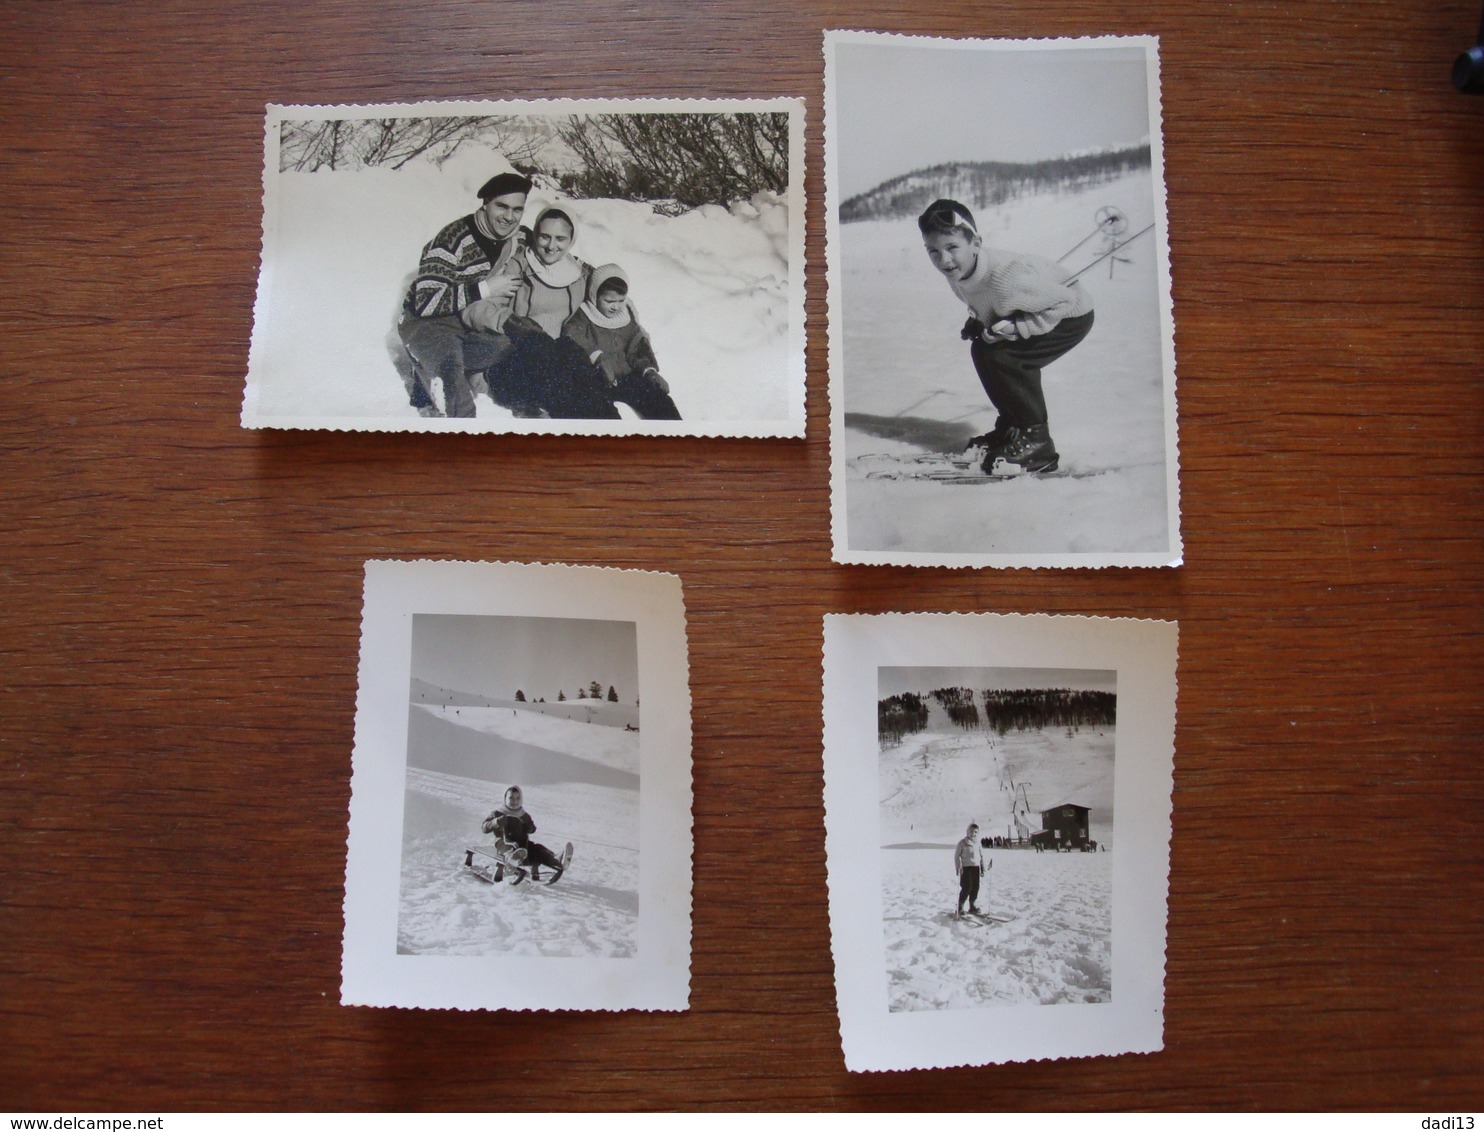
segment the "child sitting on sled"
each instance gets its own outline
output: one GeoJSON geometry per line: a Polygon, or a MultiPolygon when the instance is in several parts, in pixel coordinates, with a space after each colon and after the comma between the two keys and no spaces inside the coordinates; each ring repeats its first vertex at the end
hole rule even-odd
{"type": "MultiPolygon", "coordinates": [[[[544,845],[530,840],[530,836],[537,829],[534,820],[524,808],[522,791],[519,786],[511,785],[504,794],[504,804],[492,811],[482,824],[483,831],[496,837],[496,851],[503,865],[516,869],[530,868],[532,881],[540,881],[540,869],[544,864],[554,871],[548,882],[553,884],[562,874],[570,857],[570,844],[561,859],[544,845]]],[[[495,880],[502,879],[498,872],[495,880]]]]}
{"type": "Polygon", "coordinates": [[[1066,354],[1086,337],[1094,323],[1092,298],[1063,266],[1039,256],[988,248],[983,243],[970,210],[958,201],[940,198],[921,213],[918,224],[929,259],[970,312],[960,336],[969,342],[975,370],[998,415],[993,431],[972,439],[967,447],[984,449],[983,471],[997,475],[1052,472],[1059,466],[1059,456],[1051,437],[1041,375],[1042,368],[1066,354]]]}
{"type": "Polygon", "coordinates": [[[648,336],[638,320],[629,296],[629,282],[623,270],[613,263],[593,270],[585,301],[562,325],[562,335],[576,343],[590,362],[602,372],[611,390],[612,400],[630,405],[642,419],[680,420],[680,414],[658,369],[658,364],[648,336]]]}

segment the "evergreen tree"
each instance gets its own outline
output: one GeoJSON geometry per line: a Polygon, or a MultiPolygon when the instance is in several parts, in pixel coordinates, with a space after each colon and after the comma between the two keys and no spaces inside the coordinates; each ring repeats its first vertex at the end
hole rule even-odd
{"type": "Polygon", "coordinates": [[[607,700],[610,702],[615,703],[619,702],[619,698],[614,686],[610,685],[607,696],[607,700]]]}
{"type": "Polygon", "coordinates": [[[526,702],[526,697],[523,690],[518,689],[515,695],[516,702],[526,702]]]}
{"type": "Polygon", "coordinates": [[[563,702],[567,699],[563,690],[559,690],[558,697],[558,702],[563,702]]]}
{"type": "Polygon", "coordinates": [[[588,690],[589,698],[597,700],[602,698],[602,689],[601,684],[595,680],[590,683],[588,690]]]}

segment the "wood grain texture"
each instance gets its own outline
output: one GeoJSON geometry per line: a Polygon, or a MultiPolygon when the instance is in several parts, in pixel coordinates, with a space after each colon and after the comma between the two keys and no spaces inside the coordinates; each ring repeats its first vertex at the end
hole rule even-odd
{"type": "Polygon", "coordinates": [[[1454,93],[1448,67],[1478,26],[1476,5],[1383,0],[1001,4],[524,2],[54,3],[1,8],[5,221],[0,227],[0,522],[0,1103],[23,1110],[317,1109],[1481,1108],[1484,713],[1479,579],[1484,560],[1484,100],[1454,93]],[[246,433],[237,426],[260,242],[261,121],[264,103],[657,94],[807,97],[809,110],[809,430],[806,442],[246,433]],[[841,26],[948,35],[1159,34],[1177,328],[1185,565],[1174,571],[956,571],[832,566],[829,548],[821,169],[822,29],[841,26]],[[1155,1055],[883,1075],[847,1075],[839,1051],[824,887],[820,696],[822,614],[887,610],[1057,612],[1178,618],[1182,628],[1164,1052],[1155,1055]],[[684,1014],[504,1014],[342,1009],[336,997],[362,561],[415,556],[585,563],[674,571],[685,579],[694,706],[695,892],[692,1010],[684,1014]]]}

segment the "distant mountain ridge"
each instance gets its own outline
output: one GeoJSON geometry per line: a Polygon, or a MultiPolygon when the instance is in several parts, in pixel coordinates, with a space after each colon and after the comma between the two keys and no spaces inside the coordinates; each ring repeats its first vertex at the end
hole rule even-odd
{"type": "Polygon", "coordinates": [[[1073,154],[1031,163],[986,162],[956,162],[927,167],[889,180],[864,193],[847,198],[840,206],[840,222],[916,218],[933,201],[945,197],[960,201],[973,210],[993,207],[1022,196],[1054,190],[1074,191],[1117,180],[1130,173],[1152,168],[1152,151],[1149,143],[1090,153],[1073,154]]]}

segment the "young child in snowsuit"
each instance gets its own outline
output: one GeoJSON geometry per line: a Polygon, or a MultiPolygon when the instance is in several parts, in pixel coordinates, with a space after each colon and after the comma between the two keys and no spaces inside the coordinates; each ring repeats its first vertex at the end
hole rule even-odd
{"type": "Polygon", "coordinates": [[[1060,457],[1051,438],[1041,372],[1043,367],[1063,356],[1085,338],[1093,324],[1093,304],[1090,296],[1063,266],[1037,255],[993,249],[984,246],[970,211],[958,201],[938,199],[917,220],[929,258],[970,312],[960,336],[971,342],[971,358],[980,381],[999,414],[992,432],[973,438],[967,447],[984,449],[983,471],[999,474],[1040,473],[1056,470],[1060,457]]]}
{"type": "Polygon", "coordinates": [[[591,362],[601,371],[611,389],[612,400],[629,404],[642,419],[673,420],[682,419],[659,369],[647,332],[641,327],[629,297],[629,282],[623,270],[613,263],[594,269],[584,303],[562,326],[562,335],[576,343],[591,362]]]}
{"type": "Polygon", "coordinates": [[[957,915],[962,917],[964,901],[968,901],[970,914],[979,914],[977,903],[980,891],[981,875],[984,870],[983,857],[978,838],[978,826],[972,822],[967,827],[966,836],[956,844],[954,856],[955,868],[959,878],[960,886],[957,907],[957,915]]]}
{"type": "Polygon", "coordinates": [[[546,865],[555,871],[549,882],[554,882],[564,871],[563,861],[544,845],[530,840],[530,836],[537,829],[534,820],[523,807],[523,796],[519,786],[511,786],[506,791],[503,804],[492,811],[482,824],[483,831],[496,837],[497,851],[513,865],[531,867],[532,880],[540,880],[540,867],[546,865]]]}

